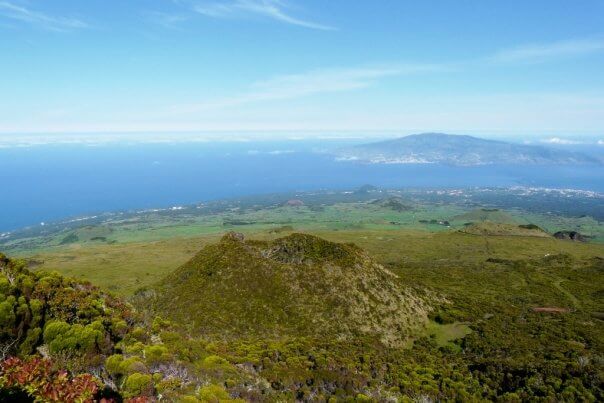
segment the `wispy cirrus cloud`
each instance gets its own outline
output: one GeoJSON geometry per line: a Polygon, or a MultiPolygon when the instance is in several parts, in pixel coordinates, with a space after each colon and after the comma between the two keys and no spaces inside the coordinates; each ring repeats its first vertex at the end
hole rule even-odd
{"type": "Polygon", "coordinates": [[[295,17],[290,14],[288,5],[280,0],[224,0],[210,2],[194,3],[193,10],[198,13],[213,18],[237,18],[260,17],[275,20],[284,23],[311,29],[322,30],[335,30],[335,27],[309,21],[295,17]]]}
{"type": "MultiPolygon", "coordinates": [[[[369,87],[381,79],[391,76],[397,76],[421,73],[439,73],[467,71],[482,65],[494,62],[503,63],[520,63],[530,61],[548,61],[544,59],[565,56],[571,56],[604,51],[604,42],[585,39],[573,41],[562,41],[536,46],[524,46],[498,52],[474,59],[429,64],[425,63],[402,63],[368,67],[324,69],[319,69],[296,74],[282,75],[253,83],[245,90],[236,95],[217,98],[194,104],[172,106],[172,112],[194,112],[203,110],[224,108],[266,101],[295,99],[316,94],[349,91],[369,87]]],[[[561,139],[553,139],[554,142],[561,139]]]]}
{"type": "Polygon", "coordinates": [[[37,11],[31,9],[13,2],[4,1],[0,1],[0,16],[9,19],[26,23],[50,30],[59,31],[66,31],[76,29],[88,28],[88,24],[78,19],[47,15],[47,14],[37,11]]]}
{"type": "Polygon", "coordinates": [[[490,61],[511,63],[515,62],[534,63],[544,62],[556,58],[577,56],[604,51],[604,38],[596,39],[583,39],[559,41],[555,42],[529,45],[503,50],[496,53],[489,58],[490,61]]]}
{"type": "Polygon", "coordinates": [[[155,11],[151,11],[146,13],[148,21],[161,26],[165,28],[174,29],[178,29],[181,23],[186,21],[190,18],[181,14],[173,14],[155,11]]]}
{"type": "Polygon", "coordinates": [[[259,102],[294,99],[324,93],[331,93],[356,90],[369,87],[382,78],[404,75],[450,70],[449,66],[432,64],[404,64],[399,65],[350,68],[338,68],[314,70],[303,73],[277,76],[269,79],[252,83],[248,90],[237,95],[204,101],[196,104],[180,105],[172,107],[173,112],[187,113],[211,109],[218,109],[259,102]]]}

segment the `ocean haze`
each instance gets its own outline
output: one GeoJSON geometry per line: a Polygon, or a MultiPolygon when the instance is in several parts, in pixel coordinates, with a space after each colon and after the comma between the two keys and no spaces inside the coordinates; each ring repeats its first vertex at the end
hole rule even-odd
{"type": "Polygon", "coordinates": [[[590,166],[530,166],[496,165],[484,167],[455,167],[439,164],[369,164],[356,161],[338,161],[328,151],[364,142],[360,139],[334,140],[317,140],[264,141],[101,144],[93,147],[80,144],[61,144],[0,148],[0,179],[7,191],[0,201],[0,232],[74,216],[89,215],[107,211],[176,206],[210,200],[256,194],[323,189],[353,189],[367,183],[388,188],[420,187],[529,186],[584,189],[604,192],[604,171],[590,166]]]}

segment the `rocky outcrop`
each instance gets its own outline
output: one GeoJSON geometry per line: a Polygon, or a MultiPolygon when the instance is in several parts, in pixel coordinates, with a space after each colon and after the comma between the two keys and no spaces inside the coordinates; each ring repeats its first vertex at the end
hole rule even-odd
{"type": "Polygon", "coordinates": [[[553,236],[558,239],[565,240],[575,241],[578,242],[587,242],[587,238],[583,235],[580,233],[576,231],[559,231],[553,234],[553,236]]]}

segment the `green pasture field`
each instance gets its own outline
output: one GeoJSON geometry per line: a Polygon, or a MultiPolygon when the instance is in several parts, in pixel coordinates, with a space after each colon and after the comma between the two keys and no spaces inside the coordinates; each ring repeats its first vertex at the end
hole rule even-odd
{"type": "Polygon", "coordinates": [[[483,209],[478,207],[471,209],[454,204],[411,203],[408,210],[400,211],[378,204],[367,202],[353,202],[328,205],[289,207],[280,206],[257,209],[230,209],[223,212],[199,215],[189,214],[175,215],[149,214],[133,216],[126,219],[115,219],[95,225],[83,225],[78,228],[67,228],[43,235],[19,238],[2,243],[0,249],[13,256],[24,256],[76,247],[89,247],[98,245],[149,242],[179,238],[187,238],[219,234],[229,231],[253,233],[275,230],[285,227],[300,231],[397,231],[402,230],[435,233],[456,231],[470,222],[490,221],[520,224],[535,224],[551,234],[561,230],[574,230],[590,237],[592,243],[604,242],[604,225],[590,217],[569,217],[551,214],[535,213],[511,209],[507,211],[483,209]]]}

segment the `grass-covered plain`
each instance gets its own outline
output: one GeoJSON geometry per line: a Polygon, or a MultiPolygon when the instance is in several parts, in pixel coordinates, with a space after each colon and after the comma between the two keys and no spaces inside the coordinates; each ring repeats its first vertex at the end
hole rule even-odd
{"type": "MultiPolygon", "coordinates": [[[[604,225],[588,215],[580,217],[510,208],[505,210],[468,203],[427,200],[388,194],[328,194],[306,197],[307,205],[289,206],[281,202],[252,200],[245,203],[238,201],[211,207],[164,211],[151,211],[133,214],[119,214],[92,224],[81,222],[57,225],[48,230],[27,231],[0,242],[0,248],[11,256],[28,257],[35,267],[53,270],[78,278],[85,278],[119,293],[129,294],[182,264],[204,245],[217,239],[226,231],[236,231],[262,238],[269,239],[291,231],[320,234],[336,241],[343,240],[355,242],[379,256],[394,243],[397,251],[407,250],[415,256],[427,250],[435,254],[449,242],[438,238],[437,234],[448,234],[457,242],[459,230],[472,233],[469,222],[487,228],[486,233],[509,235],[538,235],[546,237],[559,230],[574,230],[591,237],[590,245],[604,241],[604,225]],[[535,225],[544,230],[526,230],[520,225],[535,225]]],[[[460,250],[471,247],[463,246],[459,249],[442,251],[442,256],[450,259],[460,254],[460,250]]],[[[510,238],[510,250],[523,250],[525,243],[510,238]]],[[[469,244],[485,245],[485,241],[467,240],[469,244]]],[[[481,251],[472,249],[468,257],[481,251]]],[[[474,231],[477,235],[486,232],[474,231]]]]}
{"type": "MultiPolygon", "coordinates": [[[[428,231],[422,226],[412,229],[398,229],[384,224],[385,228],[367,228],[335,229],[325,228],[326,222],[314,225],[290,224],[286,226],[272,224],[238,226],[236,230],[259,239],[274,239],[293,230],[318,235],[330,240],[356,243],[384,263],[403,261],[414,261],[427,264],[431,261],[480,261],[492,256],[505,258],[518,257],[538,257],[546,254],[569,253],[576,255],[604,253],[604,245],[595,243],[584,244],[556,240],[552,238],[537,239],[533,237],[488,237],[461,233],[436,224],[435,232],[428,231]]],[[[216,226],[209,234],[176,237],[150,241],[124,241],[110,244],[94,242],[64,245],[44,250],[31,255],[19,254],[29,258],[35,269],[55,270],[72,277],[86,279],[120,294],[130,294],[140,287],[149,285],[185,262],[204,246],[219,239],[225,228],[216,226]]]]}
{"type": "Polygon", "coordinates": [[[604,196],[590,192],[542,190],[521,188],[515,189],[413,190],[368,190],[362,188],[355,191],[328,191],[260,196],[160,209],[96,214],[22,229],[0,235],[0,249],[13,255],[25,256],[62,247],[137,242],[144,242],[218,234],[231,230],[253,232],[289,227],[304,231],[331,230],[414,230],[437,232],[463,228],[466,223],[487,221],[503,224],[536,225],[551,234],[560,231],[577,231],[596,242],[604,242],[604,196]]]}

